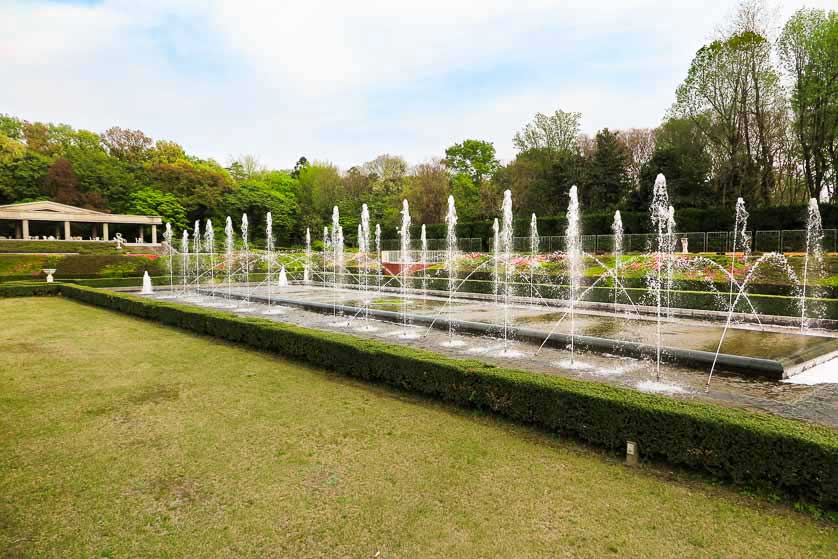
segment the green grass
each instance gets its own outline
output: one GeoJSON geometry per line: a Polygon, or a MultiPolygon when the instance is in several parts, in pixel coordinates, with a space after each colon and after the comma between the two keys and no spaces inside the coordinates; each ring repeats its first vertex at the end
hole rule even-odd
{"type": "Polygon", "coordinates": [[[487,557],[491,556],[666,557],[833,557],[838,551],[838,530],[799,513],[656,467],[626,468],[615,458],[533,430],[287,362],[279,358],[57,298],[0,299],[0,312],[7,327],[0,331],[0,557],[374,557],[487,557]]]}

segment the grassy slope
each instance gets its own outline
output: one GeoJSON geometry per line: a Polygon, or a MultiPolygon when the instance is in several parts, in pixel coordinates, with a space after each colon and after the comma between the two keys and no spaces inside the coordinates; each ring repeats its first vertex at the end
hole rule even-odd
{"type": "Polygon", "coordinates": [[[486,417],[336,377],[273,357],[59,299],[0,299],[0,315],[17,327],[0,330],[0,557],[129,556],[133,557],[304,556],[446,556],[643,556],[829,557],[838,553],[838,535],[833,526],[656,468],[627,469],[613,459],[562,440],[486,417]]]}

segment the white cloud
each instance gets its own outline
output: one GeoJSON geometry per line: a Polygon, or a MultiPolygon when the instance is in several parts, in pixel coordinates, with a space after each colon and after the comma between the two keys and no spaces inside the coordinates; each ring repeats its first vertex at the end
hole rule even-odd
{"type": "MultiPolygon", "coordinates": [[[[731,0],[712,0],[700,3],[639,1],[564,2],[511,0],[396,2],[366,0],[325,2],[192,0],[139,2],[112,0],[95,5],[18,2],[0,3],[0,110],[33,120],[60,121],[99,131],[113,125],[140,128],[153,136],[177,140],[194,154],[221,159],[250,152],[271,165],[291,166],[299,155],[332,160],[345,167],[372,158],[380,152],[401,153],[414,162],[440,155],[445,146],[469,136],[494,140],[501,156],[512,157],[511,137],[536,111],[575,110],[583,112],[586,132],[603,127],[655,126],[661,119],[694,53],[736,5],[731,0]],[[467,76],[489,75],[487,83],[467,76]]],[[[800,3],[788,2],[780,12],[784,18],[800,3]]]]}

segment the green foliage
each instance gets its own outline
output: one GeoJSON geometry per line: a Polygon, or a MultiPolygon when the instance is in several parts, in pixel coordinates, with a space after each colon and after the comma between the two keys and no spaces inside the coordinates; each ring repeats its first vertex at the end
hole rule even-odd
{"type": "Polygon", "coordinates": [[[581,127],[581,113],[558,110],[551,115],[547,115],[537,112],[532,122],[527,124],[522,130],[516,133],[513,139],[513,144],[520,153],[532,150],[544,150],[553,155],[557,156],[563,153],[571,153],[576,150],[577,142],[581,127]]]}
{"type": "Polygon", "coordinates": [[[297,220],[298,208],[296,194],[299,188],[298,181],[285,172],[273,171],[256,175],[225,195],[222,206],[227,214],[234,215],[247,214],[250,221],[253,238],[265,239],[265,217],[267,212],[272,212],[273,232],[276,239],[287,243],[291,236],[297,220]]]}
{"type": "Polygon", "coordinates": [[[257,318],[245,318],[221,312],[144,299],[140,297],[63,284],[60,291],[64,296],[199,333],[273,352],[361,379],[380,382],[463,406],[487,410],[516,421],[536,425],[614,451],[622,451],[627,440],[636,441],[645,457],[704,471],[718,477],[749,485],[766,485],[834,511],[838,505],[838,434],[830,428],[753,412],[641,393],[620,387],[511,370],[476,361],[466,361],[375,340],[359,339],[347,334],[323,332],[257,318]]]}
{"type": "Polygon", "coordinates": [[[129,209],[130,213],[142,215],[157,215],[162,217],[164,223],[171,223],[174,230],[188,228],[189,224],[186,219],[185,210],[174,195],[161,192],[152,188],[144,188],[135,192],[131,196],[131,201],[129,209]]]}
{"type": "Polygon", "coordinates": [[[472,182],[478,186],[485,180],[492,177],[499,167],[499,163],[496,158],[494,145],[490,142],[472,139],[468,139],[460,143],[452,145],[445,150],[445,165],[450,168],[455,175],[462,174],[469,176],[472,182]]]}

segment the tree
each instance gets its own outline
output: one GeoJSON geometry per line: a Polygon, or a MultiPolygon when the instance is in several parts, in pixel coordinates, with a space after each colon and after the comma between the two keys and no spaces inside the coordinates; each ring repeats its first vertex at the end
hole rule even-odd
{"type": "Polygon", "coordinates": [[[826,185],[834,201],[838,200],[836,181],[838,142],[838,12],[826,13],[820,10],[800,9],[785,24],[778,43],[778,51],[784,68],[791,79],[793,92],[791,102],[795,117],[794,130],[801,153],[801,160],[809,196],[818,197],[826,185]],[[827,184],[831,175],[831,186],[827,184]]]}
{"type": "Polygon", "coordinates": [[[2,135],[13,140],[23,140],[22,124],[21,120],[13,116],[0,113],[0,135],[2,135]]]}
{"type": "Polygon", "coordinates": [[[587,180],[585,186],[581,190],[581,196],[587,207],[612,210],[627,197],[631,188],[631,182],[628,170],[629,155],[624,145],[618,140],[618,135],[605,128],[597,133],[595,140],[595,152],[589,163],[587,180]]]}
{"type": "Polygon", "coordinates": [[[50,165],[49,158],[37,152],[28,150],[24,144],[0,134],[0,204],[4,204],[42,199],[47,198],[43,188],[43,182],[50,165]]]}
{"type": "Polygon", "coordinates": [[[187,156],[183,148],[177,143],[173,141],[161,140],[157,140],[148,154],[148,159],[151,164],[160,163],[173,163],[179,160],[186,160],[187,156]]]}
{"type": "Polygon", "coordinates": [[[449,176],[447,170],[440,160],[432,160],[432,161],[420,164],[414,167],[407,189],[407,197],[413,214],[418,217],[420,223],[439,223],[443,221],[447,207],[447,198],[449,187],[449,176]]]}
{"type": "Polygon", "coordinates": [[[375,159],[364,164],[364,169],[368,174],[372,183],[372,189],[376,194],[393,195],[400,195],[404,186],[404,180],[407,174],[408,168],[407,162],[400,156],[395,156],[387,154],[383,154],[376,157],[375,159]]]}
{"type": "MultiPolygon", "coordinates": [[[[341,179],[337,167],[329,163],[323,163],[315,162],[300,169],[297,190],[297,199],[302,209],[298,225],[299,233],[303,233],[306,227],[310,227],[313,232],[318,230],[323,224],[330,221],[333,206],[339,204],[341,191],[341,179]]],[[[345,227],[348,233],[350,228],[345,227]]]]}
{"type": "Polygon", "coordinates": [[[652,157],[641,169],[639,186],[630,196],[630,206],[637,211],[643,211],[647,209],[652,197],[652,188],[657,175],[661,172],[666,178],[672,204],[677,207],[705,207],[719,204],[718,200],[709,185],[712,166],[710,155],[706,147],[706,140],[694,122],[688,119],[669,119],[656,132],[657,143],[652,157]]]}
{"type": "Polygon", "coordinates": [[[233,189],[234,184],[228,173],[216,163],[212,161],[199,161],[195,162],[180,160],[173,163],[165,163],[155,164],[148,167],[148,177],[150,185],[161,191],[173,194],[184,207],[189,221],[215,217],[217,209],[221,206],[223,196],[233,189]]]}
{"type": "Polygon", "coordinates": [[[289,239],[295,226],[298,209],[295,191],[298,183],[288,172],[273,171],[263,173],[246,181],[226,194],[222,205],[224,213],[218,215],[219,219],[227,215],[241,216],[244,212],[248,215],[252,239],[265,239],[266,214],[271,211],[272,217],[273,232],[275,239],[285,242],[289,239]]]}
{"type": "Polygon", "coordinates": [[[463,174],[468,175],[478,189],[484,182],[492,177],[499,167],[494,146],[491,142],[472,139],[467,139],[460,143],[454,144],[446,149],[444,163],[455,174],[463,174]]]}
{"type": "Polygon", "coordinates": [[[303,156],[301,156],[296,163],[292,172],[291,173],[292,178],[298,179],[301,171],[309,165],[307,158],[303,156]]]}
{"type": "Polygon", "coordinates": [[[132,193],[131,198],[131,203],[129,209],[131,213],[143,215],[157,215],[162,217],[164,223],[171,223],[173,228],[177,230],[186,229],[190,227],[184,207],[180,204],[175,196],[169,193],[165,193],[155,189],[147,187],[132,193]]]}
{"type": "Polygon", "coordinates": [[[628,155],[627,170],[629,177],[635,188],[639,185],[640,174],[643,167],[652,157],[655,151],[655,138],[656,130],[648,128],[631,128],[626,130],[622,130],[617,133],[618,140],[622,143],[628,155]]]}
{"type": "Polygon", "coordinates": [[[152,139],[147,136],[140,130],[130,130],[117,127],[112,127],[104,132],[101,136],[101,141],[110,156],[126,161],[135,162],[141,162],[147,159],[153,143],[152,139]]]}
{"type": "Polygon", "coordinates": [[[513,144],[519,152],[523,152],[534,149],[542,149],[553,155],[575,151],[577,137],[580,133],[581,113],[558,110],[551,115],[536,113],[533,121],[529,123],[520,131],[516,133],[513,139],[513,144]]]}

